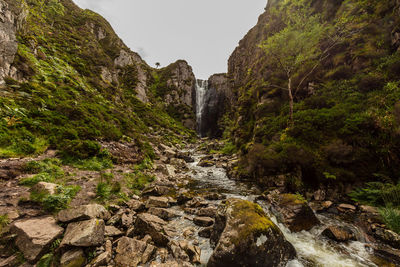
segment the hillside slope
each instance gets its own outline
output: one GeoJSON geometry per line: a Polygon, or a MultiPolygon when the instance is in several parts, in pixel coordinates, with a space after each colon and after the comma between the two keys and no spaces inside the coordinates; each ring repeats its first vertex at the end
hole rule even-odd
{"type": "MultiPolygon", "coordinates": [[[[164,99],[156,98],[157,91],[149,90],[155,82],[155,70],[148,66],[137,53],[131,51],[115,33],[107,21],[97,14],[89,10],[82,10],[70,0],[50,1],[28,0],[0,0],[0,34],[5,41],[0,43],[1,58],[0,63],[0,84],[1,88],[0,109],[0,157],[13,157],[41,153],[48,147],[56,148],[66,155],[81,157],[93,156],[98,150],[95,140],[112,141],[123,140],[136,142],[144,153],[151,154],[144,135],[155,130],[163,132],[166,142],[177,142],[176,134],[189,138],[194,135],[165,112],[164,99]]],[[[183,67],[194,77],[191,68],[187,64],[183,67]]]]}
{"type": "MultiPolygon", "coordinates": [[[[305,191],[303,185],[314,188],[331,184],[336,192],[363,181],[378,180],[386,182],[392,181],[396,182],[399,178],[400,128],[400,80],[400,2],[392,0],[378,1],[359,1],[349,0],[341,1],[319,0],[317,1],[269,1],[265,13],[260,16],[258,23],[243,39],[230,58],[228,76],[234,84],[231,92],[237,96],[235,104],[226,118],[230,119],[231,123],[225,133],[240,152],[241,164],[232,172],[233,176],[252,179],[265,186],[275,185],[280,174],[285,174],[285,182],[292,191],[305,191]],[[322,25],[336,29],[346,21],[344,29],[351,29],[353,33],[345,36],[341,41],[317,67],[301,86],[295,98],[294,109],[294,127],[289,127],[289,103],[288,92],[279,87],[287,88],[285,73],[276,66],[259,45],[288,27],[287,22],[293,19],[297,7],[304,4],[310,12],[321,17],[322,25]]],[[[293,83],[298,84],[305,73],[307,65],[295,75],[293,83]]],[[[329,40],[325,38],[318,45],[323,48],[329,40]]]]}

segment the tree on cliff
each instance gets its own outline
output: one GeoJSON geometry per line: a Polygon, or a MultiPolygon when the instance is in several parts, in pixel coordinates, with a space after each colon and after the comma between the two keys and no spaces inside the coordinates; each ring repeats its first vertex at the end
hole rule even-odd
{"type": "MultiPolygon", "coordinates": [[[[346,21],[340,21],[334,26],[330,26],[322,21],[320,13],[313,13],[311,8],[302,2],[300,4],[294,5],[290,9],[286,10],[287,14],[284,18],[285,27],[266,39],[260,46],[265,52],[269,61],[279,69],[285,73],[287,86],[275,85],[271,84],[270,86],[286,90],[288,91],[289,99],[289,127],[293,126],[294,122],[293,118],[294,100],[297,93],[306,80],[312,75],[322,61],[328,57],[331,50],[344,39],[347,33],[345,25],[346,21]]],[[[276,12],[282,13],[282,9],[276,12]]]]}

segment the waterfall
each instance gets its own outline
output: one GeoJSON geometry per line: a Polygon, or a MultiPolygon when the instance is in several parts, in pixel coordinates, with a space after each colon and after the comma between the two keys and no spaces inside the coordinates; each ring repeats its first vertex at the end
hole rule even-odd
{"type": "Polygon", "coordinates": [[[206,99],[205,98],[206,92],[208,88],[208,81],[206,80],[202,80],[198,79],[196,82],[196,91],[195,89],[196,95],[196,119],[197,127],[197,131],[201,136],[202,122],[202,116],[206,99]]]}

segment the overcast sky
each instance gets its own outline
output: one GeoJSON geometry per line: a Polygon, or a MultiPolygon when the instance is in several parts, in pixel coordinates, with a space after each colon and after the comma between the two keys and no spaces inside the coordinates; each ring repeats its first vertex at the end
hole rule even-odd
{"type": "Polygon", "coordinates": [[[134,51],[138,52],[150,66],[159,61],[163,67],[180,59],[186,59],[193,68],[197,78],[205,79],[213,74],[227,71],[227,61],[230,55],[243,37],[256,23],[259,16],[263,11],[268,0],[73,0],[82,8],[87,8],[97,12],[105,17],[111,24],[121,39],[134,51]]]}

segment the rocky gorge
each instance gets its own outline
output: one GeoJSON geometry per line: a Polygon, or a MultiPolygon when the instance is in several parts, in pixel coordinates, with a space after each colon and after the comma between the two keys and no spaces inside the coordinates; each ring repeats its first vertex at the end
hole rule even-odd
{"type": "Polygon", "coordinates": [[[214,74],[207,80],[197,80],[188,62],[182,59],[162,68],[152,68],[136,53],[130,50],[101,16],[89,10],[82,10],[70,0],[0,0],[0,267],[161,266],[400,266],[399,190],[397,180],[399,132],[399,22],[400,2],[396,0],[372,1],[269,1],[257,24],[242,40],[229,59],[227,73],[214,74]],[[318,47],[325,47],[331,33],[347,24],[352,30],[331,50],[302,82],[303,69],[292,80],[299,88],[293,104],[294,116],[291,124],[284,75],[263,50],[263,43],[293,26],[296,18],[320,20],[328,35],[317,42],[318,47]],[[304,18],[295,11],[300,9],[311,16],[304,18]]]}

